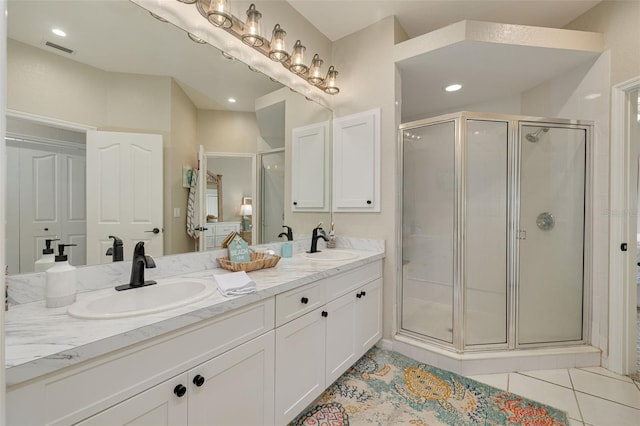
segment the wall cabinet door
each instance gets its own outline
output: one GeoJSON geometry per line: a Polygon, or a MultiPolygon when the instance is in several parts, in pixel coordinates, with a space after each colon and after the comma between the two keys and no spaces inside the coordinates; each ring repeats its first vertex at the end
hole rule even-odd
{"type": "Polygon", "coordinates": [[[358,299],[356,306],[357,331],[356,342],[356,358],[360,357],[380,339],[382,335],[382,279],[380,278],[360,288],[356,293],[362,295],[358,299]]]}
{"type": "Polygon", "coordinates": [[[325,309],[328,313],[327,320],[326,347],[326,382],[327,386],[332,383],[357,360],[356,333],[356,314],[357,316],[356,303],[358,301],[355,290],[327,304],[325,309]]]}
{"type": "Polygon", "coordinates": [[[191,370],[188,375],[189,399],[189,425],[274,425],[274,332],[271,331],[231,350],[191,370]]]}
{"type": "Polygon", "coordinates": [[[188,406],[186,393],[181,397],[176,394],[178,386],[188,387],[187,374],[185,373],[168,380],[93,416],[76,424],[84,426],[93,426],[102,425],[106,426],[129,425],[181,426],[186,424],[188,406]]]}
{"type": "Polygon", "coordinates": [[[319,308],[290,322],[276,329],[276,370],[275,423],[279,425],[287,424],[318,396],[325,390],[325,344],[326,320],[322,313],[324,308],[319,308]]]}
{"type": "Polygon", "coordinates": [[[365,112],[335,119],[333,125],[333,210],[343,212],[380,212],[380,108],[365,112]]]}
{"type": "Polygon", "coordinates": [[[329,127],[329,122],[322,122],[308,126],[293,129],[292,134],[292,211],[329,211],[329,141],[328,137],[329,127]]]}

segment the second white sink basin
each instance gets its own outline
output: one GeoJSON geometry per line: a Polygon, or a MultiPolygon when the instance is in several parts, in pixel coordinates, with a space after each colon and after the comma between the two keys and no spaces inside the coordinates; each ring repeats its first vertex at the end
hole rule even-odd
{"type": "Polygon", "coordinates": [[[124,291],[116,291],[91,298],[81,300],[70,306],[68,312],[70,316],[86,319],[111,319],[135,316],[153,313],[171,309],[198,301],[213,294],[218,288],[213,280],[189,278],[177,278],[179,279],[158,280],[158,284],[124,291]]]}
{"type": "Polygon", "coordinates": [[[354,259],[359,257],[359,254],[350,251],[342,250],[331,249],[327,249],[314,253],[304,253],[305,257],[311,260],[328,261],[334,261],[349,260],[354,259]]]}

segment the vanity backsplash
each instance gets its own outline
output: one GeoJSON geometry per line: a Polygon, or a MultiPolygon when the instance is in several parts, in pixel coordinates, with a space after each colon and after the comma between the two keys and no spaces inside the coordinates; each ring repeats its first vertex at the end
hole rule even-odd
{"type": "MultiPolygon", "coordinates": [[[[216,258],[228,256],[226,248],[212,251],[188,253],[164,256],[155,259],[156,268],[145,269],[145,276],[149,279],[158,279],[205,270],[210,270],[218,268],[216,258]]],[[[77,267],[77,291],[82,292],[102,289],[129,282],[131,271],[131,261],[123,261],[97,265],[77,267]]],[[[45,272],[7,276],[9,302],[10,306],[44,300],[45,278],[45,272]]],[[[384,240],[378,240],[340,237],[336,239],[338,248],[349,248],[365,250],[384,250],[384,240]]],[[[302,253],[308,250],[310,246],[310,239],[293,240],[293,254],[302,253]]],[[[256,250],[274,250],[276,254],[280,254],[283,243],[273,243],[251,247],[256,250]]],[[[318,246],[324,250],[324,241],[318,246]]]]}

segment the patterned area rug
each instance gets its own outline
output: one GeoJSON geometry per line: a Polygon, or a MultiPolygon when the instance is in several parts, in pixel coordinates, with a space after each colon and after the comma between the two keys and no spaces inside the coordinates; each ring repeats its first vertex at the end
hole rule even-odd
{"type": "Polygon", "coordinates": [[[332,385],[298,417],[290,425],[294,426],[401,425],[434,426],[467,425],[522,425],[549,426],[568,425],[566,413],[556,409],[483,384],[450,372],[423,364],[399,354],[374,347],[347,372],[332,385]]]}

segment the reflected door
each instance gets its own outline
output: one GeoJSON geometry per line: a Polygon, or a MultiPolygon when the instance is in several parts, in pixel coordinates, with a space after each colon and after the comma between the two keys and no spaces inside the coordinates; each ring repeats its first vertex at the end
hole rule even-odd
{"type": "Polygon", "coordinates": [[[266,243],[280,241],[278,235],[283,231],[284,219],[284,215],[285,159],[284,151],[267,153],[261,155],[261,189],[260,200],[261,216],[260,243],[266,243]]]}
{"type": "Polygon", "coordinates": [[[585,194],[586,130],[573,128],[552,128],[525,125],[521,126],[520,145],[521,158],[519,235],[518,344],[582,340],[583,308],[584,236],[585,194]]]}

